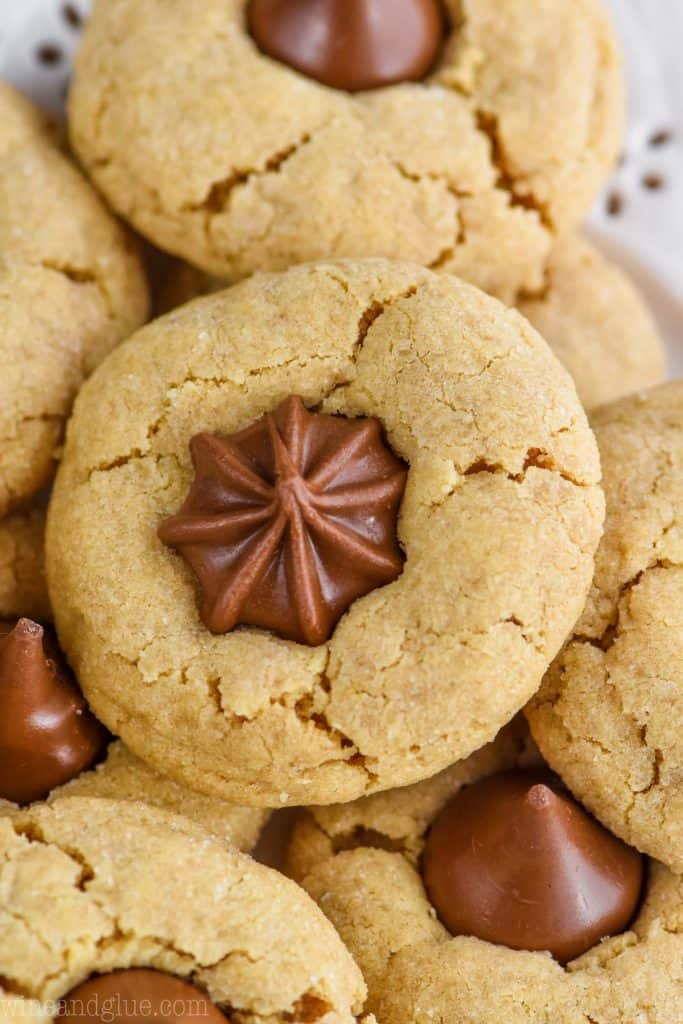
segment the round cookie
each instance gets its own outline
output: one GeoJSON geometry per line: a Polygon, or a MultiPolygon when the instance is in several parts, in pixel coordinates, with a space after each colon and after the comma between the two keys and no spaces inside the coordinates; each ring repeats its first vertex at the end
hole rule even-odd
{"type": "Polygon", "coordinates": [[[683,871],[683,698],[679,679],[683,658],[683,383],[675,382],[609,405],[595,414],[594,425],[601,452],[607,505],[606,531],[597,555],[595,577],[587,606],[564,650],[551,668],[528,713],[533,733],[545,756],[579,798],[617,835],[678,871],[683,871]]]}
{"type": "Polygon", "coordinates": [[[280,275],[262,275],[183,307],[142,330],[109,358],[80,393],[50,509],[48,528],[48,576],[60,638],[94,711],[138,756],[190,785],[241,803],[264,805],[331,802],[425,777],[491,739],[533,693],[583,606],[602,525],[603,503],[595,444],[569,378],[537,334],[517,313],[451,276],[440,276],[412,265],[373,260],[301,266],[280,275]],[[407,560],[398,579],[355,600],[327,642],[312,647],[248,626],[216,636],[200,620],[195,576],[184,559],[158,539],[160,523],[180,508],[193,478],[189,442],[200,430],[225,436],[248,427],[293,393],[323,414],[378,418],[394,453],[409,466],[397,537],[407,560]]]}
{"type": "MultiPolygon", "coordinates": [[[[624,272],[606,258],[589,242],[578,235],[570,234],[557,241],[550,253],[545,269],[545,285],[538,295],[518,298],[516,306],[539,332],[572,376],[582,403],[589,410],[642,388],[661,383],[665,373],[665,356],[658,330],[642,296],[624,272]]],[[[177,261],[165,269],[156,298],[158,313],[165,313],[198,296],[220,290],[226,284],[186,263],[177,261]]]]}
{"type": "Polygon", "coordinates": [[[3,368],[0,390],[0,516],[41,489],[52,476],[64,427],[74,397],[85,377],[114,345],[144,321],[147,309],[147,287],[137,249],[77,170],[62,153],[43,116],[10,88],[0,83],[0,350],[3,368]]]}
{"type": "MultiPolygon", "coordinates": [[[[620,56],[601,0],[473,0],[464,7],[459,0],[445,2],[448,26],[436,63],[425,79],[352,93],[329,87],[262,53],[248,31],[249,0],[206,0],[199,19],[193,0],[174,3],[117,0],[97,5],[83,38],[70,97],[70,137],[84,164],[113,206],[158,246],[232,282],[259,270],[279,270],[311,260],[371,256],[411,260],[431,268],[449,270],[510,303],[520,291],[542,288],[542,268],[557,232],[580,222],[607,175],[620,146],[623,106],[620,56]]],[[[399,17],[394,4],[375,5],[367,22],[399,17]]],[[[348,30],[362,48],[367,34],[360,22],[348,30]]],[[[316,5],[342,18],[345,3],[316,5]]],[[[365,2],[352,5],[362,18],[365,2]]]]}
{"type": "Polygon", "coordinates": [[[640,908],[628,931],[606,939],[564,967],[546,952],[527,952],[464,935],[453,937],[438,919],[421,876],[420,864],[429,827],[454,795],[478,780],[537,760],[515,722],[490,747],[429,780],[409,788],[371,796],[351,804],[310,810],[297,828],[290,853],[291,871],[334,923],[363,972],[368,985],[368,1007],[385,1024],[429,1024],[436,1019],[461,1024],[502,1020],[507,1024],[584,1024],[631,1024],[641,1020],[650,1024],[669,1024],[683,1013],[682,927],[683,887],[680,877],[651,861],[640,908]]]}
{"type": "Polygon", "coordinates": [[[305,893],[288,879],[215,841],[183,819],[142,805],[71,797],[0,821],[0,993],[18,1017],[41,1011],[49,1021],[86,980],[110,987],[114,971],[142,970],[160,985],[182,978],[229,1018],[268,1023],[298,1020],[351,1024],[360,1012],[365,993],[362,977],[331,925],[305,893]]]}
{"type": "Polygon", "coordinates": [[[11,514],[0,521],[0,619],[18,618],[23,616],[45,622],[51,621],[52,615],[47,592],[44,558],[45,509],[37,505],[11,514]]]}

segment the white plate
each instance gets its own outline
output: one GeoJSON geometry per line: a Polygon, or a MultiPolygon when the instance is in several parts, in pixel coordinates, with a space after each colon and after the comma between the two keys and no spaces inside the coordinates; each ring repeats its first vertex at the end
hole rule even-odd
{"type": "MultiPolygon", "coordinates": [[[[594,239],[613,258],[631,272],[645,292],[658,319],[668,347],[671,375],[683,375],[683,70],[679,53],[683,36],[683,0],[609,0],[626,50],[630,95],[630,113],[623,162],[589,217],[589,230],[594,239]]],[[[61,110],[69,75],[69,62],[78,40],[79,24],[86,19],[89,0],[0,0],[0,76],[8,79],[54,113],[61,110]]]]}

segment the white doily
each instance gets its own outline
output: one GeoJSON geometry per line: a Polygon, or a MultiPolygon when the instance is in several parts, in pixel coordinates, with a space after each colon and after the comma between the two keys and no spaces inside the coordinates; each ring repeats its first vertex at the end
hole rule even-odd
{"type": "MultiPolygon", "coordinates": [[[[683,0],[609,0],[625,47],[629,78],[630,116],[622,163],[589,217],[589,231],[602,248],[632,273],[649,298],[668,343],[672,374],[683,374],[683,58],[683,0]]],[[[8,79],[50,110],[60,112],[68,83],[70,58],[78,41],[79,28],[87,16],[89,0],[0,0],[0,76],[8,79]]],[[[196,15],[201,18],[201,0],[196,15]]]]}

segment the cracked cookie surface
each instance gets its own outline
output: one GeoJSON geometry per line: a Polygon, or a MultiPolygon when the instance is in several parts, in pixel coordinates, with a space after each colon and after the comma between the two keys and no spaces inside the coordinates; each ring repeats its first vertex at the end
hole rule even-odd
{"type": "Polygon", "coordinates": [[[147,287],[138,253],[124,230],[119,227],[96,194],[59,148],[42,115],[10,88],[0,83],[0,350],[3,366],[0,387],[0,515],[38,492],[51,478],[66,419],[81,382],[115,345],[144,321],[147,309],[147,287]]]}
{"type": "Polygon", "coordinates": [[[435,1021],[463,1024],[492,1021],[521,1024],[670,1024],[683,1018],[683,882],[659,863],[650,862],[643,902],[629,931],[604,941],[564,968],[547,954],[516,951],[468,937],[452,937],[436,917],[421,876],[419,864],[429,826],[460,787],[516,766],[537,764],[538,757],[519,722],[514,722],[488,747],[425,782],[334,807],[318,808],[305,812],[295,831],[289,855],[289,869],[334,923],[363,972],[368,986],[368,1007],[383,1024],[431,1024],[435,1021]]]}
{"type": "Polygon", "coordinates": [[[489,741],[534,692],[585,602],[603,518],[597,449],[570,379],[541,339],[520,315],[452,276],[439,276],[413,265],[370,260],[303,266],[278,275],[262,275],[186,306],[146,327],[111,355],[80,393],[48,517],[48,576],[60,638],[94,712],[141,758],[197,788],[248,805],[329,802],[425,777],[489,741]],[[214,637],[200,621],[194,578],[182,559],[157,538],[158,523],[179,508],[193,478],[188,440],[200,430],[227,435],[246,426],[292,393],[324,412],[380,418],[393,451],[410,466],[397,534],[407,560],[400,578],[354,602],[326,644],[309,648],[249,627],[214,637]]]}
{"type": "Polygon", "coordinates": [[[191,981],[223,1009],[228,1020],[256,1024],[300,1020],[352,1024],[361,1010],[365,989],[361,975],[329,922],[302,890],[279,874],[222,845],[186,820],[139,804],[72,798],[0,819],[0,1011],[5,1019],[53,1020],[49,1012],[42,1015],[36,1001],[58,1000],[91,975],[133,966],[153,968],[191,981]]]}
{"type": "Polygon", "coordinates": [[[620,61],[613,33],[600,0],[446,0],[451,29],[438,65],[426,81],[351,95],[324,86],[261,54],[246,27],[247,0],[205,0],[199,19],[194,1],[111,0],[96,5],[78,56],[70,102],[71,138],[86,167],[116,208],[159,246],[229,281],[315,259],[372,256],[406,259],[455,273],[510,303],[520,291],[538,291],[543,285],[542,267],[558,230],[578,224],[608,173],[620,143],[623,104],[620,61]]]}
{"type": "MultiPolygon", "coordinates": [[[[554,245],[545,268],[545,284],[539,295],[518,298],[517,307],[541,334],[573,378],[582,404],[588,410],[662,381],[665,373],[665,357],[659,332],[641,294],[625,273],[596,249],[590,242],[578,235],[568,234],[554,245]]],[[[198,296],[226,288],[226,283],[181,261],[173,261],[164,274],[155,298],[158,311],[164,313],[198,296]]]]}
{"type": "Polygon", "coordinates": [[[550,670],[540,693],[527,711],[534,735],[544,755],[578,797],[616,834],[680,872],[683,868],[683,690],[681,683],[683,645],[683,384],[676,382],[615,403],[595,413],[593,421],[602,456],[607,513],[605,534],[596,557],[596,573],[587,605],[571,639],[550,670]]]}

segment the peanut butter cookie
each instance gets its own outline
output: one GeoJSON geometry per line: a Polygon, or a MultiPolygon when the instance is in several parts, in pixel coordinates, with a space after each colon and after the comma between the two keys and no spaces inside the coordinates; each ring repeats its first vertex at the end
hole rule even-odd
{"type": "Polygon", "coordinates": [[[95,713],[135,754],[191,786],[249,806],[331,802],[426,777],[490,739],[534,693],[585,602],[603,518],[597,450],[570,378],[522,316],[455,278],[410,265],[373,260],[300,266],[280,275],[259,275],[224,292],[200,299],[147,326],[107,360],[80,393],[48,517],[48,578],[61,642],[95,713]]]}
{"type": "Polygon", "coordinates": [[[582,404],[589,410],[632,393],[637,390],[661,383],[665,376],[665,354],[657,327],[643,297],[624,271],[601,254],[591,243],[577,235],[569,235],[558,241],[551,252],[546,268],[546,287],[539,296],[520,298],[516,306],[539,332],[574,379],[582,404]]]}
{"type": "Polygon", "coordinates": [[[623,101],[619,52],[601,0],[406,0],[273,2],[269,0],[204,0],[200,19],[193,0],[168,4],[163,0],[110,0],[96,4],[78,56],[70,104],[71,138],[86,167],[115,208],[156,245],[232,282],[259,270],[279,270],[310,260],[373,256],[407,260],[453,272],[510,303],[521,292],[542,288],[544,263],[559,230],[578,224],[608,173],[620,145],[623,101]]]}
{"type": "Polygon", "coordinates": [[[608,406],[596,413],[593,421],[601,452],[607,505],[606,530],[597,555],[595,577],[588,603],[568,643],[549,672],[540,693],[529,708],[529,721],[544,755],[582,801],[614,832],[679,872],[683,871],[683,688],[680,683],[683,652],[683,383],[675,382],[608,406]]]}
{"type": "Polygon", "coordinates": [[[70,797],[0,819],[0,1011],[8,1019],[121,1022],[149,1017],[213,1024],[238,1019],[275,1024],[296,1021],[354,1024],[366,994],[362,977],[332,926],[304,892],[284,877],[216,841],[184,819],[144,805],[70,797]],[[162,1008],[171,999],[174,1013],[162,1008]],[[146,1011],[142,999],[152,1001],[146,1011]]]}
{"type": "Polygon", "coordinates": [[[682,880],[654,861],[647,864],[588,815],[541,766],[516,722],[491,745],[467,760],[416,786],[372,796],[347,805],[309,810],[298,825],[290,853],[290,869],[333,922],[363,971],[369,990],[368,1006],[384,1024],[469,1024],[493,1020],[512,1024],[626,1024],[669,1024],[683,1016],[682,880]]]}

